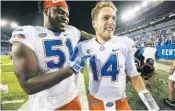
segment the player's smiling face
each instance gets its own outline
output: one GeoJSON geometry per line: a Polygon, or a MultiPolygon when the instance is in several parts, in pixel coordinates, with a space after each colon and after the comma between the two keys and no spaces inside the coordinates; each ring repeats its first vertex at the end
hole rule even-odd
{"type": "Polygon", "coordinates": [[[56,7],[52,7],[50,8],[49,19],[50,23],[52,26],[53,28],[54,26],[54,30],[63,32],[64,31],[65,31],[67,26],[69,22],[69,12],[68,8],[60,7],[58,7],[54,6],[56,7]]]}
{"type": "Polygon", "coordinates": [[[115,30],[116,24],[116,11],[114,10],[110,7],[105,7],[101,9],[100,9],[98,14],[93,22],[93,27],[94,27],[96,31],[96,35],[97,34],[105,40],[109,40],[113,35],[115,30]]]}

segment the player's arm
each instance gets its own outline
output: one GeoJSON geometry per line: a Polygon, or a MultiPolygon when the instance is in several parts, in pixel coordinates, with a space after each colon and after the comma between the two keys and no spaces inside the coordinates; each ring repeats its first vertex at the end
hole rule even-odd
{"type": "Polygon", "coordinates": [[[140,75],[136,75],[138,76],[131,77],[131,83],[133,87],[136,91],[137,92],[139,93],[141,91],[146,90],[145,85],[143,81],[141,76],[140,75]]]}
{"type": "Polygon", "coordinates": [[[128,49],[127,51],[126,60],[126,73],[129,74],[127,75],[131,77],[131,83],[133,87],[137,92],[139,95],[141,99],[144,103],[147,106],[148,110],[159,110],[159,107],[154,99],[150,93],[145,87],[144,81],[142,79],[140,75],[138,75],[134,61],[134,54],[132,49],[128,49]]]}
{"type": "Polygon", "coordinates": [[[92,38],[96,35],[93,35],[84,31],[80,31],[81,36],[80,41],[87,40],[92,38]]]}
{"type": "Polygon", "coordinates": [[[156,102],[149,91],[146,89],[143,81],[140,75],[136,75],[138,76],[131,77],[131,83],[134,88],[137,92],[141,99],[148,109],[149,110],[151,110],[156,111],[160,109],[156,102]]]}
{"type": "Polygon", "coordinates": [[[34,52],[32,49],[20,42],[14,42],[12,47],[12,51],[14,68],[14,72],[21,86],[26,93],[30,95],[51,87],[60,82],[66,78],[70,76],[75,72],[72,68],[68,67],[65,67],[58,70],[52,73],[38,74],[40,73],[38,61],[34,52]]]}

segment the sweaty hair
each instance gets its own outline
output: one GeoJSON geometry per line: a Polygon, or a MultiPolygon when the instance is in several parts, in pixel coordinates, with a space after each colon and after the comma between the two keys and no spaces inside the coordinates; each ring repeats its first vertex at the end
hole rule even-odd
{"type": "Polygon", "coordinates": [[[113,3],[114,2],[106,1],[100,1],[102,2],[98,2],[94,8],[93,8],[91,12],[91,16],[92,20],[94,20],[98,14],[100,10],[101,9],[105,7],[110,7],[114,10],[117,11],[117,9],[113,3]]]}

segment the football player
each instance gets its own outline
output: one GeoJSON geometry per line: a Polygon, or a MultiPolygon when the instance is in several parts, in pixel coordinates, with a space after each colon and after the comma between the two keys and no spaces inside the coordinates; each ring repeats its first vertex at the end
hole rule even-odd
{"type": "Polygon", "coordinates": [[[168,98],[164,99],[163,101],[164,103],[169,105],[173,107],[175,107],[175,59],[173,62],[172,69],[171,67],[169,74],[169,76],[168,80],[169,78],[168,83],[168,98]]]}
{"type": "Polygon", "coordinates": [[[137,50],[134,55],[135,57],[135,61],[137,68],[138,72],[140,72],[142,77],[147,80],[153,76],[155,68],[156,68],[155,57],[156,52],[156,48],[153,48],[152,45],[148,44],[148,46],[146,47],[141,47],[135,46],[138,47],[137,50]]]}
{"type": "Polygon", "coordinates": [[[10,41],[13,44],[12,49],[14,72],[23,90],[29,95],[30,109],[33,110],[81,110],[80,102],[77,93],[76,87],[74,81],[74,77],[73,73],[77,73],[80,71],[74,66],[79,63],[73,60],[72,61],[73,64],[68,66],[66,65],[73,51],[72,49],[76,46],[79,41],[91,38],[88,34],[80,31],[76,28],[72,26],[68,25],[69,21],[69,12],[67,3],[63,0],[47,0],[39,3],[39,8],[40,8],[44,18],[44,26],[19,26],[12,34],[10,41]]]}
{"type": "Polygon", "coordinates": [[[96,37],[79,43],[77,51],[79,56],[87,59],[88,72],[89,76],[89,90],[90,88],[89,105],[91,110],[132,110],[128,104],[128,103],[125,91],[126,85],[126,75],[131,76],[131,83],[134,88],[138,93],[140,97],[145,104],[149,110],[158,110],[159,108],[149,91],[145,87],[144,83],[142,79],[138,73],[135,66],[133,49],[130,44],[130,40],[126,40],[126,38],[121,37],[113,35],[116,25],[116,18],[117,18],[116,14],[117,10],[115,6],[112,2],[108,2],[102,1],[103,2],[98,2],[91,12],[92,22],[93,27],[96,33],[96,37]]]}

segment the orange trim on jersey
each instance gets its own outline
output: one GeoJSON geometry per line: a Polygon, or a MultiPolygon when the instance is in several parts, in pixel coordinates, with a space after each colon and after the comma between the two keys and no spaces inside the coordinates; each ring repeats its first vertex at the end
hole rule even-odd
{"type": "Polygon", "coordinates": [[[55,110],[55,111],[58,110],[82,110],[80,101],[79,97],[77,97],[69,103],[67,103],[67,104],[56,109],[55,110]]]}
{"type": "Polygon", "coordinates": [[[103,101],[94,97],[90,95],[89,96],[89,106],[90,110],[105,110],[104,106],[103,101]]]}
{"type": "MultiPolygon", "coordinates": [[[[103,101],[94,97],[91,95],[89,97],[89,104],[90,110],[105,110],[103,101]]],[[[127,98],[127,97],[122,100],[118,100],[115,102],[116,106],[116,110],[131,110],[131,109],[128,103],[127,98]]]]}
{"type": "Polygon", "coordinates": [[[127,97],[126,97],[122,100],[120,100],[116,101],[116,109],[119,110],[131,110],[131,109],[128,103],[127,97]]]}
{"type": "Polygon", "coordinates": [[[53,6],[59,6],[67,8],[68,6],[66,2],[67,1],[61,0],[44,0],[44,8],[49,8],[53,6]],[[55,1],[55,2],[54,3],[54,1],[55,1]]]}

